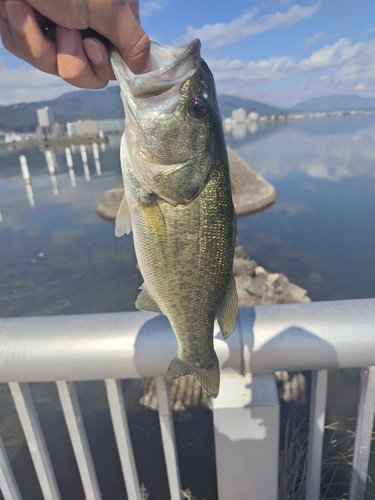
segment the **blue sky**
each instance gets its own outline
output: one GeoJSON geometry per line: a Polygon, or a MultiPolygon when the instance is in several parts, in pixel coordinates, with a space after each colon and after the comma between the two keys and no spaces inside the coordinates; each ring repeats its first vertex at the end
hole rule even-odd
{"type": "MultiPolygon", "coordinates": [[[[202,40],[202,53],[214,74],[219,93],[232,94],[286,107],[310,98],[335,94],[352,94],[375,97],[375,0],[298,0],[140,0],[141,22],[152,39],[166,45],[186,43],[197,37],[202,40]]],[[[0,44],[0,105],[23,101],[34,101],[54,97],[75,89],[55,77],[41,73],[7,53],[0,44]]]]}

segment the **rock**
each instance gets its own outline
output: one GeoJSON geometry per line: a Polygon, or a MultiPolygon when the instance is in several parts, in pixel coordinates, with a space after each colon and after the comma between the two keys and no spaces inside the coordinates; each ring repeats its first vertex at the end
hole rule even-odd
{"type": "Polygon", "coordinates": [[[234,257],[236,259],[248,259],[248,257],[244,248],[242,245],[237,245],[235,246],[234,257]]]}
{"type": "Polygon", "coordinates": [[[307,295],[307,291],[299,286],[289,282],[288,284],[287,291],[294,298],[296,302],[301,302],[307,295]]]}
{"type": "Polygon", "coordinates": [[[237,289],[238,297],[238,305],[239,307],[246,306],[251,306],[260,305],[262,300],[258,297],[254,295],[249,294],[245,289],[241,288],[237,289]]]}
{"type": "Polygon", "coordinates": [[[123,186],[117,186],[119,187],[109,190],[107,190],[104,195],[99,201],[95,209],[98,215],[104,219],[108,221],[114,221],[119,207],[121,202],[124,195],[124,190],[123,186]]]}
{"type": "Polygon", "coordinates": [[[243,274],[251,276],[253,276],[256,268],[257,267],[257,263],[253,260],[249,260],[242,258],[235,258],[233,262],[233,272],[235,276],[241,275],[243,274]]]}
{"type": "Polygon", "coordinates": [[[258,276],[259,275],[266,275],[268,274],[266,270],[261,266],[257,266],[255,270],[255,274],[258,276]]]}
{"type": "MultiPolygon", "coordinates": [[[[290,282],[286,276],[281,273],[268,273],[264,267],[255,265],[255,261],[252,261],[245,257],[235,259],[234,267],[239,306],[267,305],[298,302],[302,303],[311,301],[307,294],[306,290],[290,282]],[[254,271],[250,275],[246,273],[255,266],[254,271]]],[[[240,248],[239,254],[243,256],[243,248],[240,248]]]]}
{"type": "Polygon", "coordinates": [[[145,394],[140,398],[139,403],[142,406],[149,409],[154,411],[158,410],[158,402],[156,393],[150,391],[145,394]]]}
{"type": "Polygon", "coordinates": [[[301,372],[291,372],[281,371],[279,372],[275,372],[275,374],[277,381],[279,395],[282,400],[287,403],[294,402],[298,404],[306,404],[306,380],[304,376],[301,372]]]}
{"type": "Polygon", "coordinates": [[[249,277],[249,278],[246,282],[244,288],[250,293],[259,297],[262,297],[263,295],[267,290],[267,286],[264,280],[251,277],[249,277]]]}
{"type": "MultiPolygon", "coordinates": [[[[276,200],[277,194],[275,188],[259,174],[255,171],[230,148],[228,146],[228,154],[232,193],[235,210],[238,215],[249,215],[260,211],[271,205],[276,200]]],[[[123,195],[123,187],[107,191],[99,202],[96,208],[98,215],[109,221],[114,221],[123,195]]]]}

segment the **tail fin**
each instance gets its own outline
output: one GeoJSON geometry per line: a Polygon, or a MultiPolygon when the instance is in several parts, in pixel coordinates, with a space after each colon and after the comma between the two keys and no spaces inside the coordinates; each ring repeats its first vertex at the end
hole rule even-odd
{"type": "Polygon", "coordinates": [[[218,360],[215,353],[215,357],[213,366],[208,368],[198,368],[188,364],[187,362],[181,359],[176,355],[174,359],[171,362],[168,369],[168,378],[176,378],[180,376],[190,374],[194,376],[205,390],[215,399],[218,395],[220,383],[220,374],[218,360]]]}

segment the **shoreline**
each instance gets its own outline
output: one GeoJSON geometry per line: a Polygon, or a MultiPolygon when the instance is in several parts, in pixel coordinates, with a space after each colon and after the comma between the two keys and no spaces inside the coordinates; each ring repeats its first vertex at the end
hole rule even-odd
{"type": "Polygon", "coordinates": [[[14,141],[10,143],[0,142],[0,147],[4,148],[11,147],[19,148],[39,146],[46,146],[50,147],[57,146],[68,146],[71,144],[78,145],[82,144],[105,143],[109,142],[108,136],[101,137],[97,136],[62,136],[60,137],[54,137],[42,139],[33,139],[25,141],[14,141]]]}

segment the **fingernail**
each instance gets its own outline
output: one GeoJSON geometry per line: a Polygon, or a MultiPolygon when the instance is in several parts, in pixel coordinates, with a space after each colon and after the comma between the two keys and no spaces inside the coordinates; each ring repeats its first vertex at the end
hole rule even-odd
{"type": "Polygon", "coordinates": [[[104,59],[104,58],[101,46],[94,40],[92,39],[84,39],[83,42],[85,52],[90,61],[95,65],[99,65],[103,63],[104,59]]]}
{"type": "Polygon", "coordinates": [[[5,15],[12,29],[21,34],[25,32],[28,19],[28,13],[27,9],[23,3],[15,0],[10,0],[5,3],[5,15]]]}
{"type": "Polygon", "coordinates": [[[60,26],[59,29],[59,33],[57,38],[58,44],[58,50],[62,53],[68,55],[75,55],[77,48],[77,41],[76,32],[70,29],[64,28],[60,26]]]}

